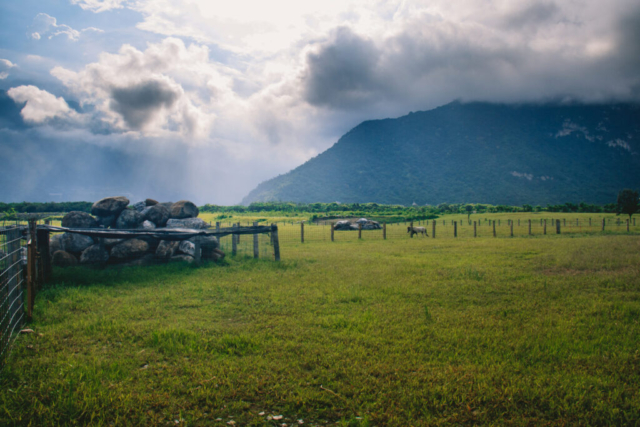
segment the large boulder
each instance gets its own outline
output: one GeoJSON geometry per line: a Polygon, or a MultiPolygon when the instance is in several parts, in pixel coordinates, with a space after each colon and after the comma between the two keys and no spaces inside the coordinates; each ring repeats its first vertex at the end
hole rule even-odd
{"type": "Polygon", "coordinates": [[[144,220],[140,227],[143,229],[148,230],[152,230],[156,228],[156,225],[152,222],[148,220],[144,220]]]}
{"type": "Polygon", "coordinates": [[[62,250],[57,250],[59,251],[54,252],[52,256],[52,265],[59,267],[65,267],[74,266],[78,264],[78,260],[75,256],[67,252],[62,250]]]}
{"type": "Polygon", "coordinates": [[[111,216],[96,216],[96,220],[99,227],[101,227],[108,228],[113,226],[117,217],[114,215],[109,215],[111,216]]]}
{"type": "Polygon", "coordinates": [[[217,248],[207,247],[203,247],[202,250],[202,259],[206,260],[210,260],[217,261],[224,259],[225,255],[225,253],[219,249],[217,248]]]}
{"type": "Polygon", "coordinates": [[[191,218],[195,218],[199,215],[199,210],[195,204],[189,201],[183,200],[175,203],[171,206],[170,212],[171,218],[178,219],[191,218]]]}
{"type": "Polygon", "coordinates": [[[170,217],[170,213],[168,209],[161,205],[157,204],[147,208],[143,211],[143,215],[144,219],[152,222],[158,227],[165,227],[166,224],[170,217]]]}
{"type": "Polygon", "coordinates": [[[140,202],[133,204],[131,207],[135,210],[139,212],[142,212],[146,207],[146,205],[144,201],[140,201],[140,202]]]}
{"type": "Polygon", "coordinates": [[[148,206],[153,206],[158,204],[159,202],[155,201],[157,200],[147,198],[145,201],[145,205],[148,206]]]}
{"type": "Polygon", "coordinates": [[[111,250],[110,254],[112,258],[119,260],[124,260],[129,259],[138,258],[146,254],[149,249],[149,245],[146,241],[139,239],[129,239],[125,241],[114,246],[111,250]]]}
{"type": "Polygon", "coordinates": [[[170,210],[173,204],[173,202],[162,202],[164,203],[159,203],[159,205],[161,205],[168,209],[169,210],[170,210]]]}
{"type": "Polygon", "coordinates": [[[176,228],[197,229],[204,229],[209,227],[209,224],[199,218],[189,218],[185,219],[169,219],[166,224],[166,228],[176,228]]]}
{"type": "Polygon", "coordinates": [[[79,253],[83,251],[87,248],[95,243],[91,237],[75,233],[64,233],[61,238],[60,242],[63,250],[67,252],[74,253],[79,253]]]}
{"type": "Polygon", "coordinates": [[[138,212],[132,209],[125,209],[119,216],[116,222],[116,229],[136,229],[142,223],[143,219],[142,215],[138,212]]]}
{"type": "Polygon", "coordinates": [[[193,257],[189,255],[175,255],[170,258],[170,262],[186,262],[190,264],[194,262],[195,261],[194,257],[193,257]]]}
{"type": "Polygon", "coordinates": [[[127,207],[129,203],[129,199],[122,196],[116,197],[110,197],[102,199],[94,203],[90,212],[94,215],[101,216],[117,216],[127,207]]]}
{"type": "Polygon", "coordinates": [[[183,240],[185,241],[180,242],[179,249],[179,251],[183,253],[191,256],[195,256],[195,244],[192,242],[187,240],[183,240]]]}
{"type": "Polygon", "coordinates": [[[178,249],[180,242],[178,241],[166,241],[162,240],[158,246],[155,253],[158,258],[166,260],[170,259],[174,255],[178,249]]]}
{"type": "Polygon", "coordinates": [[[217,248],[219,247],[219,243],[218,239],[214,236],[208,235],[204,235],[206,236],[201,236],[193,237],[187,240],[195,244],[196,243],[196,239],[200,238],[200,244],[202,248],[217,248]]]}
{"type": "Polygon", "coordinates": [[[101,265],[105,263],[109,258],[109,253],[105,248],[98,244],[93,244],[95,245],[90,246],[83,251],[80,257],[80,264],[87,265],[101,265]]]}
{"type": "Polygon", "coordinates": [[[105,247],[110,248],[126,240],[127,239],[113,238],[104,238],[104,242],[105,247]]]}
{"type": "Polygon", "coordinates": [[[75,228],[97,228],[98,224],[95,218],[85,212],[77,211],[71,211],[64,216],[61,223],[62,227],[75,228]]]}

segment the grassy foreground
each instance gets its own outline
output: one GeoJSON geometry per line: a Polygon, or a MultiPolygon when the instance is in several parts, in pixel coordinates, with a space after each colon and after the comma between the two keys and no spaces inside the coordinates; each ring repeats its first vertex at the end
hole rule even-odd
{"type": "Polygon", "coordinates": [[[199,268],[177,265],[96,271],[81,269],[56,270],[54,284],[38,295],[32,334],[20,336],[0,380],[0,425],[300,425],[420,425],[463,424],[564,425],[568,424],[629,425],[640,420],[640,239],[636,236],[548,236],[516,239],[365,241],[284,245],[282,263],[241,257],[199,268]]]}

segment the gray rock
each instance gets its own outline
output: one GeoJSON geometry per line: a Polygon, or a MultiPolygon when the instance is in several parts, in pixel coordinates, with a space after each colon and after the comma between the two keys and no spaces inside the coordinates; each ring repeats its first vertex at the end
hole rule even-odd
{"type": "Polygon", "coordinates": [[[169,219],[166,224],[166,228],[176,228],[197,229],[203,229],[208,228],[209,224],[199,218],[190,218],[186,219],[169,219]]]}
{"type": "Polygon", "coordinates": [[[105,238],[104,240],[104,244],[106,248],[110,248],[126,240],[127,239],[109,238],[105,238]]]}
{"type": "Polygon", "coordinates": [[[75,228],[97,228],[98,224],[95,218],[85,212],[77,211],[73,211],[66,214],[63,218],[61,223],[62,227],[75,228]]]}
{"type": "Polygon", "coordinates": [[[155,201],[157,200],[147,198],[145,201],[145,205],[148,206],[153,206],[158,204],[159,202],[155,201]]]}
{"type": "Polygon", "coordinates": [[[72,253],[79,253],[95,243],[91,237],[75,233],[64,233],[60,239],[61,246],[64,251],[72,253]]]}
{"type": "Polygon", "coordinates": [[[117,216],[126,208],[129,203],[129,199],[122,196],[116,197],[110,197],[102,199],[94,203],[90,212],[94,215],[103,216],[117,216]]]}
{"type": "Polygon", "coordinates": [[[220,249],[208,247],[203,247],[202,250],[202,259],[206,260],[210,260],[217,261],[224,259],[225,255],[225,253],[220,250],[220,249]]]}
{"type": "Polygon", "coordinates": [[[186,240],[181,242],[180,241],[179,250],[179,251],[183,253],[191,256],[195,256],[195,244],[190,241],[186,240]]]}
{"type": "Polygon", "coordinates": [[[159,203],[159,205],[161,205],[168,209],[169,210],[170,210],[173,204],[173,202],[162,202],[164,203],[159,203]]]}
{"type": "Polygon", "coordinates": [[[200,243],[202,248],[217,248],[219,247],[219,243],[218,239],[214,236],[210,236],[206,235],[208,236],[203,236],[193,237],[187,240],[195,244],[197,238],[201,239],[200,240],[200,243]]]}
{"type": "Polygon", "coordinates": [[[146,207],[146,205],[144,201],[142,201],[137,203],[136,203],[131,206],[134,209],[139,212],[142,212],[146,207]]]}
{"type": "Polygon", "coordinates": [[[175,219],[194,218],[198,216],[199,210],[195,204],[189,201],[183,200],[173,204],[170,209],[170,216],[175,219]]]}
{"type": "Polygon", "coordinates": [[[165,227],[166,224],[170,217],[169,210],[165,207],[159,204],[146,208],[143,212],[143,218],[152,222],[158,227],[165,227]]]}
{"type": "Polygon", "coordinates": [[[148,220],[144,220],[142,224],[141,223],[141,228],[149,230],[155,229],[156,227],[156,225],[152,222],[148,220]]]}
{"type": "Polygon", "coordinates": [[[59,267],[65,267],[74,266],[78,264],[77,258],[73,255],[67,252],[62,250],[57,250],[52,256],[52,265],[59,267]]]}
{"type": "Polygon", "coordinates": [[[51,235],[49,245],[50,253],[51,255],[57,251],[60,250],[64,250],[63,244],[62,240],[63,234],[53,234],[55,235],[51,235]]]}
{"type": "Polygon", "coordinates": [[[158,246],[155,253],[158,258],[162,259],[167,260],[172,257],[179,248],[180,242],[178,241],[166,241],[162,240],[158,246]]]}
{"type": "Polygon", "coordinates": [[[186,255],[175,255],[170,258],[170,262],[186,262],[190,264],[194,262],[195,260],[192,256],[186,255]]]}
{"type": "Polygon", "coordinates": [[[138,212],[134,210],[130,209],[124,209],[116,221],[116,229],[136,229],[142,223],[143,219],[142,215],[138,212]]]}
{"type": "Polygon", "coordinates": [[[109,215],[111,216],[97,216],[96,219],[98,226],[103,226],[104,228],[108,228],[113,226],[117,217],[114,215],[109,215]]]}
{"type": "Polygon", "coordinates": [[[80,264],[87,265],[100,265],[105,263],[109,258],[109,254],[107,250],[103,247],[98,244],[94,244],[83,251],[80,257],[80,264]]]}
{"type": "Polygon", "coordinates": [[[146,254],[149,249],[149,245],[146,241],[139,239],[128,239],[123,242],[116,245],[112,248],[110,253],[111,257],[120,260],[125,260],[129,259],[138,258],[146,254]]]}

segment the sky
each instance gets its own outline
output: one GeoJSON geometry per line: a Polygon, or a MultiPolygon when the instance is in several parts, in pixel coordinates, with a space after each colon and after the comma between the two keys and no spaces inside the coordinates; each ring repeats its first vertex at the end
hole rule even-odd
{"type": "Polygon", "coordinates": [[[198,204],[235,204],[262,181],[287,172],[327,149],[345,133],[364,120],[403,116],[411,111],[428,110],[453,101],[526,102],[640,102],[640,3],[636,0],[494,1],[449,0],[409,1],[340,1],[84,0],[7,0],[0,2],[0,140],[4,173],[0,173],[0,202],[92,200],[124,194],[135,201],[149,197],[162,201],[189,199],[198,204]]]}

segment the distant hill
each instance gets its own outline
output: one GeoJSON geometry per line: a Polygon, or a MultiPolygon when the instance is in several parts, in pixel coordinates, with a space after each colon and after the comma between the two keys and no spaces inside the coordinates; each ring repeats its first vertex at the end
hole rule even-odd
{"type": "Polygon", "coordinates": [[[399,118],[363,122],[343,136],[331,148],[288,173],[262,183],[245,197],[241,203],[273,201],[314,202],[370,202],[394,204],[484,203],[518,205],[524,204],[541,205],[570,202],[607,203],[614,202],[619,190],[625,188],[640,188],[640,105],[618,104],[596,105],[511,105],[455,102],[429,111],[412,113],[399,118]]]}

